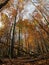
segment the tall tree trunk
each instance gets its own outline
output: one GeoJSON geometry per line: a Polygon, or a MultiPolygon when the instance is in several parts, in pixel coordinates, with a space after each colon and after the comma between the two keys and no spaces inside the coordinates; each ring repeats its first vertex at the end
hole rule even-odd
{"type": "Polygon", "coordinates": [[[21,31],[19,27],[19,38],[18,49],[18,56],[20,56],[20,33],[21,31]]]}
{"type": "Polygon", "coordinates": [[[11,45],[10,50],[10,57],[13,58],[13,54],[14,48],[14,38],[15,30],[16,20],[16,16],[15,19],[13,26],[12,33],[11,45]]]}

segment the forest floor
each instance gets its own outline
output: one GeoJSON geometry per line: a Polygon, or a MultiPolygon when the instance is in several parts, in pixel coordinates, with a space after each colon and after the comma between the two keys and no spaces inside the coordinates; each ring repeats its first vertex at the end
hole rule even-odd
{"type": "Polygon", "coordinates": [[[49,53],[47,54],[46,54],[39,56],[35,58],[29,56],[23,57],[19,57],[11,59],[7,58],[4,58],[0,59],[0,65],[49,65],[49,53]]]}
{"type": "Polygon", "coordinates": [[[27,62],[23,63],[22,61],[22,63],[18,62],[17,63],[15,58],[13,61],[12,59],[12,63],[9,59],[8,61],[1,64],[0,65],[49,65],[49,59],[47,60],[42,60],[34,62],[27,62]]]}
{"type": "Polygon", "coordinates": [[[1,59],[0,64],[1,65],[49,65],[49,59],[41,59],[37,60],[29,59],[18,58],[17,60],[17,58],[13,59],[9,59],[5,58],[7,59],[1,59]]]}

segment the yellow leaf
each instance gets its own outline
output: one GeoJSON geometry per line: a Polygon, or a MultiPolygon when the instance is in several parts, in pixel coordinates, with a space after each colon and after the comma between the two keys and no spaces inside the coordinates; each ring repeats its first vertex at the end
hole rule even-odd
{"type": "Polygon", "coordinates": [[[23,2],[23,0],[19,0],[19,2],[23,2]]]}
{"type": "Polygon", "coordinates": [[[7,15],[3,13],[2,14],[2,20],[5,21],[8,19],[7,15]]]}

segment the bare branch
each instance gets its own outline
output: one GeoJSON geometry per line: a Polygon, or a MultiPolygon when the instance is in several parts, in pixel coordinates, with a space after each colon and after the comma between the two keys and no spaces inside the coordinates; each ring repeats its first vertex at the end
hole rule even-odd
{"type": "Polygon", "coordinates": [[[5,6],[8,2],[10,0],[6,0],[5,2],[0,4],[0,9],[5,6]]]}

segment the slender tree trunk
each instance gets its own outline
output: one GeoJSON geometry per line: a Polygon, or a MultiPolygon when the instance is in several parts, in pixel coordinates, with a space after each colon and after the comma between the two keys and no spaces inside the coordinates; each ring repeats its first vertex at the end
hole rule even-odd
{"type": "Polygon", "coordinates": [[[20,33],[21,31],[19,27],[19,38],[18,49],[18,56],[20,56],[20,33]]]}
{"type": "Polygon", "coordinates": [[[12,33],[11,45],[10,50],[10,57],[13,58],[13,54],[14,48],[14,38],[15,30],[16,20],[16,16],[15,19],[13,26],[12,33]]]}

